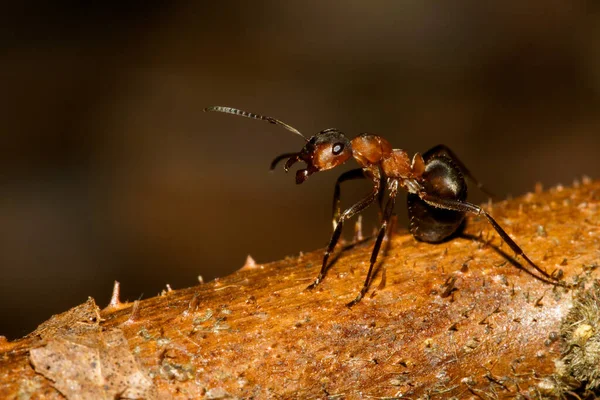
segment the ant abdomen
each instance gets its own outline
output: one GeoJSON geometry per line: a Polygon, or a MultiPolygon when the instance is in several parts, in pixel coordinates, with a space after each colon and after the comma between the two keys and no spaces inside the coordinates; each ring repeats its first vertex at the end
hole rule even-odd
{"type": "MultiPolygon", "coordinates": [[[[408,206],[408,213],[410,224],[409,229],[415,238],[424,242],[435,243],[444,241],[460,230],[465,217],[464,212],[445,209],[429,205],[416,194],[408,194],[407,200],[408,206]]],[[[425,163],[425,171],[423,175],[423,185],[426,192],[440,198],[464,201],[467,196],[467,186],[462,171],[451,159],[443,155],[433,154],[427,152],[423,155],[425,163]]]]}

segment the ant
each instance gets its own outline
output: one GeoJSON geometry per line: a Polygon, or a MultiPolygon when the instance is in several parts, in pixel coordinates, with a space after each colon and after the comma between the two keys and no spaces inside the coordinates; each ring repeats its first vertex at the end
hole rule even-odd
{"type": "Polygon", "coordinates": [[[378,200],[382,212],[381,223],[370,259],[370,265],[365,282],[357,297],[346,306],[351,307],[360,302],[366,293],[373,278],[373,269],[392,215],[398,191],[401,187],[408,192],[409,231],[418,240],[430,243],[440,243],[459,231],[467,213],[485,217],[500,236],[517,255],[521,257],[542,276],[527,270],[534,277],[544,282],[558,286],[568,286],[560,281],[561,271],[557,274],[549,274],[534,263],[494,219],[491,215],[480,207],[466,201],[467,189],[465,177],[474,182],[484,193],[489,194],[451,150],[446,145],[438,145],[422,154],[416,152],[411,159],[406,151],[392,148],[391,144],[381,136],[368,133],[363,133],[350,140],[339,130],[332,128],[323,130],[308,139],[293,127],[277,119],[228,107],[212,106],[203,110],[231,114],[264,121],[281,126],[304,139],[306,143],[300,152],[283,154],[275,158],[270,165],[272,171],[283,160],[287,159],[284,165],[286,173],[298,161],[306,163],[306,168],[298,170],[295,177],[296,183],[301,185],[311,174],[335,168],[353,157],[360,167],[346,172],[339,176],[335,185],[333,207],[333,232],[323,258],[321,270],[314,281],[307,289],[313,289],[323,281],[328,268],[328,260],[340,237],[344,223],[378,200]],[[369,178],[374,186],[368,195],[340,213],[340,184],[346,180],[369,178]],[[387,202],[383,208],[383,195],[387,189],[388,195],[387,202]]]}

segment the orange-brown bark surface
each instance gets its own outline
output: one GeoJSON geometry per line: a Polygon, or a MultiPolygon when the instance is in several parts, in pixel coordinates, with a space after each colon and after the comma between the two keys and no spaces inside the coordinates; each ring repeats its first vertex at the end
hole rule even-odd
{"type": "Polygon", "coordinates": [[[406,233],[393,234],[379,272],[366,297],[352,309],[345,306],[357,293],[363,283],[373,242],[370,238],[342,251],[323,282],[314,292],[304,290],[320,269],[322,250],[263,265],[249,265],[228,277],[187,289],[169,291],[160,296],[125,305],[115,301],[103,310],[91,300],[47,321],[27,337],[13,342],[0,342],[0,398],[214,398],[329,398],[336,399],[383,398],[554,398],[576,392],[582,397],[596,388],[594,364],[581,367],[582,361],[595,355],[588,346],[598,339],[594,318],[599,289],[593,284],[600,255],[600,182],[586,182],[567,189],[561,187],[493,204],[489,211],[531,258],[548,271],[564,270],[564,282],[577,286],[573,290],[542,283],[518,268],[521,264],[484,219],[470,216],[464,236],[436,245],[419,242],[406,233]],[[385,268],[387,279],[385,285],[378,283],[385,268]]]}

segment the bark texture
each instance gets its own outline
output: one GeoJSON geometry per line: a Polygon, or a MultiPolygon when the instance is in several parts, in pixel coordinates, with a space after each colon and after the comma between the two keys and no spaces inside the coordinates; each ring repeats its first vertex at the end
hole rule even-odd
{"type": "Polygon", "coordinates": [[[12,342],[0,341],[0,398],[112,399],[117,398],[320,398],[343,399],[378,398],[530,398],[591,397],[600,384],[599,288],[595,281],[600,254],[600,183],[585,181],[570,188],[560,187],[493,204],[488,210],[534,261],[549,272],[562,269],[565,281],[578,287],[571,290],[543,283],[518,268],[528,266],[515,257],[483,218],[469,217],[464,236],[436,245],[419,242],[405,232],[392,235],[378,277],[384,269],[388,278],[384,286],[377,277],[364,300],[350,309],[344,305],[355,297],[364,280],[373,243],[371,239],[347,247],[339,255],[322,284],[313,293],[305,290],[320,268],[322,250],[263,265],[249,264],[228,277],[187,289],[168,291],[159,297],[123,304],[116,298],[102,310],[91,300],[49,320],[25,338],[12,342]]]}

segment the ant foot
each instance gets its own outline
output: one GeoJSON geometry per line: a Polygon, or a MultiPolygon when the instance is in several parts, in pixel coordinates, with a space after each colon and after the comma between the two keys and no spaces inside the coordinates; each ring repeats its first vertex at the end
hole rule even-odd
{"type": "Polygon", "coordinates": [[[346,307],[351,308],[355,305],[361,301],[364,295],[362,292],[354,299],[354,300],[346,304],[346,307]]]}
{"type": "Polygon", "coordinates": [[[551,278],[557,280],[561,280],[564,275],[564,271],[561,269],[557,269],[553,271],[551,275],[551,278]]]}
{"type": "Polygon", "coordinates": [[[308,286],[307,286],[306,290],[313,291],[311,290],[315,289],[317,285],[318,286],[321,281],[321,279],[317,278],[315,281],[308,286]]]}

